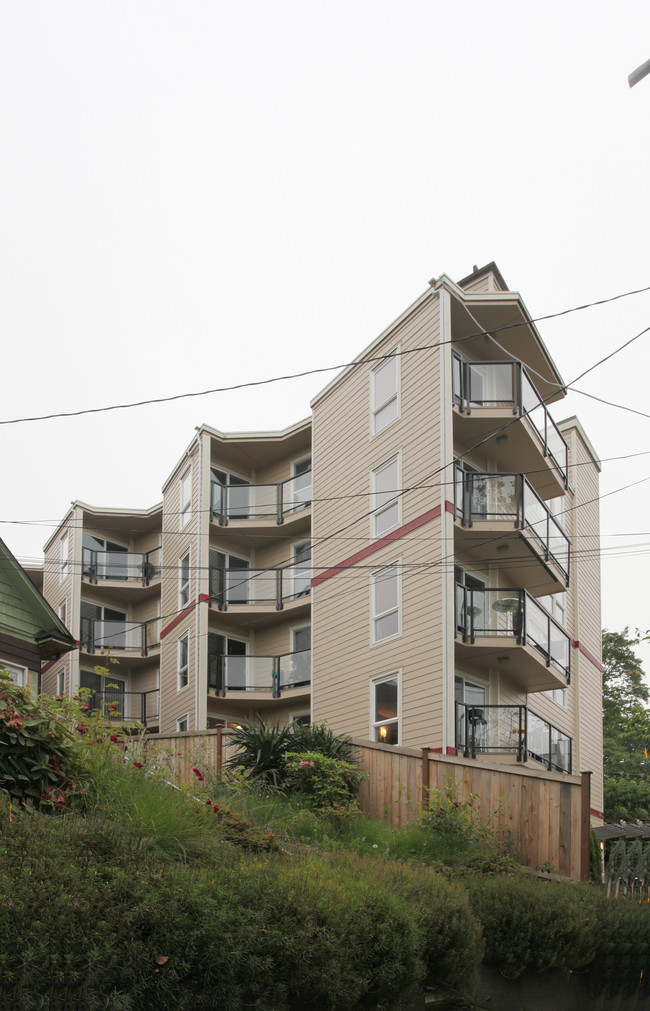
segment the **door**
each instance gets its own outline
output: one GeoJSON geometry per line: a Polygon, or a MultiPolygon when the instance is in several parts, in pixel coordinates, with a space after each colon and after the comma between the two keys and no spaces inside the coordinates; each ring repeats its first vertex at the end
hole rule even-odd
{"type": "Polygon", "coordinates": [[[472,738],[477,752],[485,749],[488,744],[487,723],[487,690],[485,686],[472,682],[461,676],[456,675],[455,680],[456,724],[455,729],[457,750],[464,750],[466,745],[471,752],[472,738]]]}
{"type": "Polygon", "coordinates": [[[293,511],[304,508],[310,504],[312,492],[312,476],[311,472],[312,466],[311,456],[300,461],[294,462],[292,466],[293,480],[291,483],[291,491],[287,505],[287,511],[293,511]]]}
{"type": "Polygon", "coordinates": [[[454,570],[456,589],[456,631],[469,637],[486,633],[490,625],[490,619],[486,611],[485,581],[467,572],[460,565],[455,565],[454,570]]]}
{"type": "Polygon", "coordinates": [[[305,596],[310,593],[311,585],[311,542],[307,541],[294,546],[293,551],[293,566],[291,595],[295,598],[305,596]]]}

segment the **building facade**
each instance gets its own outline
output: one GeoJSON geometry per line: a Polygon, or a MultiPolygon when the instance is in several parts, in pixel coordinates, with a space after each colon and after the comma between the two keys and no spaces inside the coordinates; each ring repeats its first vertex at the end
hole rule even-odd
{"type": "Polygon", "coordinates": [[[528,761],[561,772],[593,771],[592,810],[602,811],[602,745],[598,528],[598,459],[577,418],[554,422],[554,404],[565,396],[562,380],[518,293],[508,291],[497,266],[490,264],[457,283],[443,275],[312,402],[312,418],[281,432],[228,435],[202,425],[163,487],[163,503],[147,511],[99,510],[76,502],[45,548],[44,594],[79,639],[79,652],[44,673],[45,689],[72,692],[79,683],[94,690],[98,705],[118,693],[123,712],[164,733],[239,723],[255,713],[273,721],[326,720],[333,730],[380,742],[421,747],[497,761],[528,761]],[[98,674],[105,649],[120,663],[98,674]]]}

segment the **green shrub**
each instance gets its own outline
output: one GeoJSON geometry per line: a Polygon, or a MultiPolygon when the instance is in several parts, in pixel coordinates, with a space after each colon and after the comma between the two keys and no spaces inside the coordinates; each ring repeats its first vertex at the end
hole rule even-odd
{"type": "Polygon", "coordinates": [[[70,795],[81,788],[79,780],[81,768],[73,733],[57,718],[54,705],[49,706],[42,700],[36,701],[27,689],[16,686],[6,671],[0,668],[0,790],[6,791],[14,802],[60,810],[65,806],[70,795]]]}
{"type": "Polygon", "coordinates": [[[229,741],[236,746],[237,750],[225,763],[226,768],[234,771],[243,770],[247,775],[277,788],[281,785],[284,775],[286,754],[291,742],[291,727],[266,724],[258,715],[254,721],[249,721],[240,727],[229,731],[229,741]]]}
{"type": "Polygon", "coordinates": [[[339,816],[346,816],[359,813],[356,792],[362,777],[355,765],[314,752],[307,752],[298,754],[288,753],[286,757],[285,772],[285,785],[288,790],[303,795],[308,805],[318,811],[339,816]]]}
{"type": "Polygon", "coordinates": [[[357,763],[358,753],[347,735],[335,735],[326,723],[315,724],[306,724],[294,723],[291,730],[292,738],[290,750],[294,752],[315,752],[332,758],[351,763],[357,763]]]}

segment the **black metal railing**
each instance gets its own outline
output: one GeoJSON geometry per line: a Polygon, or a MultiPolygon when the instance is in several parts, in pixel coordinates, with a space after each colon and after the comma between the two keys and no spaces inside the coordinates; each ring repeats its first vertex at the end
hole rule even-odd
{"type": "Polygon", "coordinates": [[[296,564],[276,569],[252,569],[213,567],[210,570],[210,604],[223,611],[234,605],[263,606],[272,605],[278,610],[282,610],[286,602],[309,596],[311,592],[311,564],[296,564]]]}
{"type": "Polygon", "coordinates": [[[463,526],[472,526],[474,522],[487,521],[506,521],[527,533],[537,544],[546,561],[552,560],[562,572],[568,585],[570,558],[570,541],[558,522],[522,473],[486,473],[469,471],[456,464],[455,469],[455,511],[463,526]]]}
{"type": "Polygon", "coordinates": [[[152,580],[161,578],[161,547],[156,548],[144,553],[89,549],[84,547],[82,554],[82,579],[95,584],[99,581],[111,580],[132,583],[140,583],[144,586],[149,585],[152,580]]]}
{"type": "Polygon", "coordinates": [[[464,642],[475,643],[477,637],[515,638],[517,645],[525,644],[533,646],[542,656],[547,666],[555,668],[570,682],[571,664],[571,638],[558,622],[525,589],[470,588],[457,583],[455,589],[456,633],[462,636],[464,642]]]}
{"type": "Polygon", "coordinates": [[[159,719],[160,711],[160,692],[158,688],[144,692],[138,692],[124,691],[118,688],[107,688],[99,690],[91,690],[85,698],[85,702],[89,707],[91,712],[101,712],[102,716],[112,721],[120,722],[125,721],[138,721],[145,725],[159,719]]]}
{"type": "Polygon", "coordinates": [[[305,686],[311,684],[311,650],[307,649],[278,655],[238,655],[208,654],[208,689],[225,696],[228,691],[262,691],[269,692],[273,698],[280,698],[283,691],[305,686]]]}
{"type": "Polygon", "coordinates": [[[251,520],[274,518],[277,524],[282,524],[286,518],[310,506],[312,494],[311,470],[277,483],[253,484],[222,484],[216,481],[211,482],[210,519],[224,526],[231,520],[251,520]]]}
{"type": "Polygon", "coordinates": [[[143,623],[125,621],[82,618],[80,630],[80,648],[87,653],[122,651],[138,653],[143,656],[148,656],[148,651],[160,643],[160,619],[156,618],[143,623]]]}
{"type": "Polygon", "coordinates": [[[470,414],[473,409],[488,408],[509,408],[515,416],[527,416],[530,420],[540,444],[544,456],[548,456],[560,475],[565,486],[568,486],[568,446],[561,433],[537,391],[522,362],[518,361],[504,362],[486,362],[464,361],[454,354],[453,363],[453,396],[461,412],[470,414]]]}
{"type": "Polygon", "coordinates": [[[526,761],[530,758],[545,765],[549,771],[572,773],[572,738],[524,705],[513,706],[499,705],[473,705],[455,702],[456,724],[456,749],[466,757],[476,758],[479,754],[514,754],[517,761],[526,761]]]}

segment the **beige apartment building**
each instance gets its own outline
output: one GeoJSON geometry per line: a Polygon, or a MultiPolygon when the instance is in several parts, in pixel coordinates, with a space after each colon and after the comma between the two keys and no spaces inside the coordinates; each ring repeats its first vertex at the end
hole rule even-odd
{"type": "Polygon", "coordinates": [[[79,683],[93,690],[96,705],[118,702],[124,714],[164,733],[239,723],[256,713],[271,721],[314,720],[361,738],[502,762],[524,761],[559,772],[592,771],[592,815],[602,812],[602,756],[598,459],[577,418],[552,420],[565,389],[560,376],[519,294],[509,291],[495,263],[455,283],[444,274],[314,399],[311,418],[281,432],[227,435],[202,425],[163,486],[163,502],[149,510],[106,510],[75,502],[45,549],[44,594],[79,641],[79,650],[43,672],[44,690],[73,693],[79,683]],[[119,663],[98,674],[106,649],[119,663]]]}

